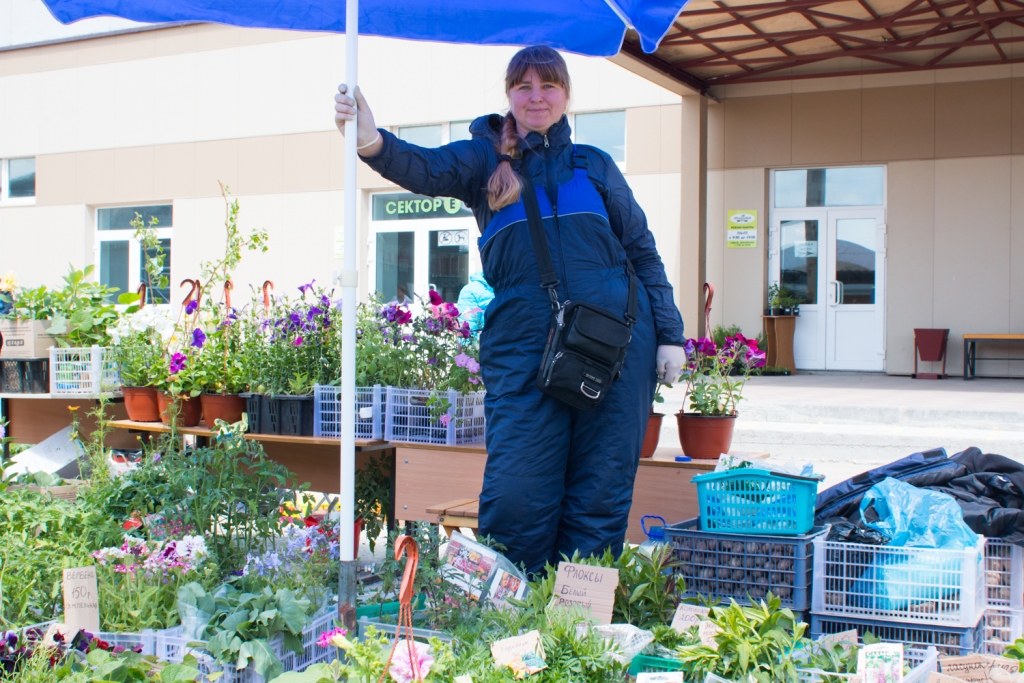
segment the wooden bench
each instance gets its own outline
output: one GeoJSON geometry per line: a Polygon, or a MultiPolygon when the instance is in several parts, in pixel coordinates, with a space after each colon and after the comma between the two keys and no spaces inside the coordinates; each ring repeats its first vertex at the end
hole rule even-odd
{"type": "Polygon", "coordinates": [[[1003,344],[1024,343],[1024,334],[963,334],[964,348],[964,379],[968,380],[976,376],[976,364],[978,360],[997,360],[1024,361],[1024,358],[977,358],[977,343],[999,343],[1003,344]]]}
{"type": "Polygon", "coordinates": [[[461,528],[477,529],[479,514],[479,498],[465,498],[437,504],[427,507],[425,512],[437,515],[437,522],[445,531],[448,536],[461,528]]]}

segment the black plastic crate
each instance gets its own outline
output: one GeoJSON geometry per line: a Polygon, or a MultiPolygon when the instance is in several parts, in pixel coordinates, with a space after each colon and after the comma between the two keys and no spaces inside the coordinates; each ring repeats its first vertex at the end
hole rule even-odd
{"type": "Polygon", "coordinates": [[[856,629],[861,638],[868,632],[885,642],[903,643],[905,648],[920,649],[935,647],[941,656],[962,656],[983,651],[984,639],[984,620],[979,621],[978,625],[965,628],[911,624],[868,619],[855,619],[811,614],[810,634],[812,638],[839,633],[850,630],[856,629]]]}
{"type": "Polygon", "coordinates": [[[780,598],[782,606],[801,612],[810,609],[813,577],[813,538],[827,532],[827,527],[815,527],[807,534],[789,537],[769,535],[724,533],[701,531],[699,517],[665,527],[665,534],[674,551],[674,557],[682,565],[675,571],[686,579],[685,597],[703,596],[720,599],[724,602],[734,599],[743,605],[763,599],[769,591],[780,598]]]}
{"type": "Polygon", "coordinates": [[[314,396],[278,396],[280,421],[280,434],[291,436],[314,436],[314,396]]]}
{"type": "Polygon", "coordinates": [[[0,361],[0,392],[5,393],[40,394],[49,393],[49,359],[19,359],[0,361]]]}

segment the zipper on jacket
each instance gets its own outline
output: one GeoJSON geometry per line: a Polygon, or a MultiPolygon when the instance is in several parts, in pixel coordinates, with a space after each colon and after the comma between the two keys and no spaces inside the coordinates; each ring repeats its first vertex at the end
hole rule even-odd
{"type": "Polygon", "coordinates": [[[546,149],[549,148],[549,143],[547,135],[543,135],[544,142],[544,146],[546,149]]]}

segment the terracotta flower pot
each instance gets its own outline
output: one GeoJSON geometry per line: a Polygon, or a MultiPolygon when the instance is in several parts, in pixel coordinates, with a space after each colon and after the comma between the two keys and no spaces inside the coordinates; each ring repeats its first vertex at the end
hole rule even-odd
{"type": "MultiPolygon", "coordinates": [[[[201,401],[197,398],[193,399],[189,397],[179,396],[177,400],[180,406],[177,422],[178,426],[185,427],[193,427],[198,425],[201,420],[202,410],[201,401]]],[[[157,392],[157,400],[159,409],[160,421],[166,424],[170,424],[170,418],[168,412],[169,405],[176,400],[166,392],[157,392]]]]}
{"type": "Polygon", "coordinates": [[[651,458],[658,446],[660,434],[664,414],[651,412],[648,417],[646,429],[640,454],[640,458],[651,458]]]}
{"type": "Polygon", "coordinates": [[[242,415],[246,410],[246,399],[238,395],[208,394],[204,393],[200,396],[205,422],[212,430],[218,418],[230,424],[238,422],[242,419],[242,415]]]}
{"type": "Polygon", "coordinates": [[[680,412],[676,414],[680,441],[684,454],[694,459],[717,459],[722,453],[728,453],[731,445],[736,416],[705,416],[680,412]]]}
{"type": "Polygon", "coordinates": [[[122,387],[122,392],[124,396],[126,411],[130,420],[138,422],[156,422],[161,421],[156,389],[152,387],[122,387]]]}

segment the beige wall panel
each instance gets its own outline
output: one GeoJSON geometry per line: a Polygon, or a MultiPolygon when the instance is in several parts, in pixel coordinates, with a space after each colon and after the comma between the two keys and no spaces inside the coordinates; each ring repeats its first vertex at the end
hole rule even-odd
{"type": "Polygon", "coordinates": [[[284,136],[263,137],[243,138],[238,141],[238,176],[237,187],[233,190],[240,195],[252,195],[269,194],[281,192],[284,154],[284,136]]]}
{"type": "Polygon", "coordinates": [[[199,51],[218,50],[237,47],[240,41],[242,30],[234,27],[217,24],[202,24],[196,27],[196,49],[199,51]]]}
{"type": "Polygon", "coordinates": [[[147,201],[156,198],[154,194],[154,148],[151,146],[122,148],[114,150],[114,201],[121,202],[147,201]]]}
{"type": "Polygon", "coordinates": [[[937,158],[956,157],[970,157],[1009,154],[1011,149],[1011,85],[1009,80],[986,80],[971,82],[945,83],[935,85],[935,154],[937,158]]]}
{"type": "Polygon", "coordinates": [[[762,296],[767,279],[765,258],[767,233],[765,199],[766,172],[763,168],[726,170],[724,177],[722,219],[713,225],[709,223],[709,247],[714,242],[718,242],[723,250],[724,275],[721,284],[716,283],[715,303],[722,309],[723,325],[738,324],[746,335],[753,336],[761,330],[762,296]],[[726,218],[728,210],[752,210],[758,211],[758,238],[757,247],[752,249],[726,249],[726,218]]]}
{"type": "Polygon", "coordinates": [[[933,85],[876,88],[862,90],[862,161],[888,161],[933,158],[935,153],[935,90],[933,85]]]}
{"type": "MultiPolygon", "coordinates": [[[[1009,331],[1013,333],[1024,333],[1024,157],[1015,155],[1012,159],[1012,184],[1011,188],[1012,206],[1012,215],[1010,245],[1010,312],[1009,331]]],[[[1024,362],[1017,362],[1010,365],[1015,375],[1024,375],[1024,362]]],[[[1012,355],[1019,357],[1024,355],[1019,352],[1019,347],[1017,352],[1012,355]]]]}
{"type": "Polygon", "coordinates": [[[708,107],[708,169],[721,169],[724,165],[724,105],[709,100],[708,107]]]}
{"type": "Polygon", "coordinates": [[[1016,78],[1011,80],[1011,105],[1012,119],[1011,123],[1012,149],[1012,154],[1024,154],[1024,78],[1016,78]]]}
{"type": "Polygon", "coordinates": [[[115,40],[108,38],[101,38],[81,41],[77,44],[79,48],[76,56],[77,64],[69,64],[63,68],[69,68],[73,66],[84,67],[92,65],[107,64],[116,60],[117,49],[115,40]]]}
{"type": "Polygon", "coordinates": [[[861,160],[861,90],[842,90],[829,92],[794,94],[792,98],[792,164],[815,164],[855,162],[861,160]]]}
{"type": "Polygon", "coordinates": [[[792,100],[790,96],[773,96],[760,98],[743,98],[724,101],[724,168],[760,167],[792,164],[791,133],[792,127],[791,112],[792,100]]]}
{"type": "Polygon", "coordinates": [[[157,56],[156,47],[160,41],[160,37],[148,35],[149,31],[115,36],[113,41],[115,46],[115,60],[120,61],[141,60],[157,56]]]}
{"type": "Polygon", "coordinates": [[[36,157],[36,205],[50,205],[75,203],[77,194],[77,168],[78,154],[74,153],[66,154],[44,155],[36,157]]]}
{"type": "MultiPolygon", "coordinates": [[[[1004,333],[1009,331],[1011,157],[939,160],[935,162],[935,234],[934,327],[950,328],[950,349],[962,348],[962,333],[1004,333]]],[[[986,362],[981,369],[983,374],[1004,374],[1009,370],[1006,362],[986,362]]],[[[952,353],[949,359],[950,373],[962,372],[962,354],[952,353]]]]}
{"type": "Polygon", "coordinates": [[[322,133],[308,133],[283,136],[282,192],[320,191],[329,189],[330,163],[330,146],[328,138],[332,135],[329,131],[322,133]]]}
{"type": "MultiPolygon", "coordinates": [[[[909,374],[913,372],[914,348],[913,328],[934,328],[933,315],[935,176],[935,161],[891,162],[887,169],[888,198],[887,217],[886,316],[886,369],[889,374],[909,374]]],[[[920,368],[922,372],[932,371],[927,365],[920,368]]],[[[955,348],[950,347],[948,354],[954,355],[955,348]]]]}
{"type": "Polygon", "coordinates": [[[85,218],[86,207],[80,205],[11,207],[0,208],[0,273],[14,271],[23,289],[45,285],[52,287],[62,286],[62,277],[66,274],[69,263],[80,269],[86,264],[92,262],[92,252],[87,252],[82,228],[85,218]]]}
{"type": "Polygon", "coordinates": [[[161,30],[153,32],[152,39],[154,43],[154,56],[164,56],[195,52],[198,45],[198,26],[184,26],[176,28],[161,30]]]}
{"type": "Polygon", "coordinates": [[[659,172],[661,164],[661,107],[643,107],[641,108],[631,108],[626,110],[626,169],[631,174],[649,174],[659,172]]]}
{"type": "Polygon", "coordinates": [[[77,153],[76,174],[77,178],[76,187],[79,202],[97,204],[108,203],[117,201],[114,180],[115,154],[113,149],[82,152],[77,153]]]}
{"type": "Polygon", "coordinates": [[[679,173],[681,169],[681,158],[680,151],[681,141],[682,109],[681,105],[668,105],[660,107],[661,115],[660,119],[661,129],[660,154],[661,158],[660,173],[679,173]]]}
{"type": "MultiPolygon", "coordinates": [[[[726,177],[730,172],[721,170],[709,170],[707,185],[707,215],[708,235],[706,272],[708,281],[715,285],[717,292],[721,292],[726,283],[724,259],[725,253],[725,202],[724,197],[726,177]]],[[[712,302],[711,323],[712,327],[725,324],[720,295],[712,302]]],[[[695,337],[697,332],[697,319],[685,321],[688,336],[695,337]]],[[[693,306],[693,316],[702,315],[697,306],[693,306]]]]}
{"type": "Polygon", "coordinates": [[[182,198],[196,196],[196,143],[179,143],[181,144],[159,145],[154,147],[154,161],[153,190],[154,196],[170,198],[182,198]]]}
{"type": "Polygon", "coordinates": [[[217,140],[196,143],[195,190],[196,196],[220,196],[218,181],[233,187],[239,183],[239,140],[217,140]]]}

